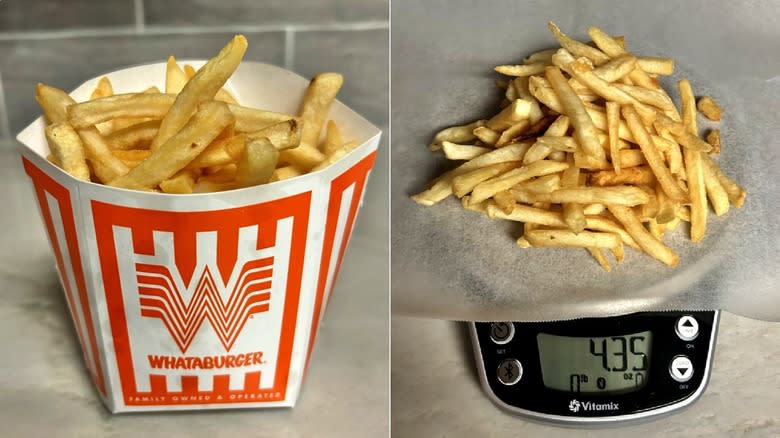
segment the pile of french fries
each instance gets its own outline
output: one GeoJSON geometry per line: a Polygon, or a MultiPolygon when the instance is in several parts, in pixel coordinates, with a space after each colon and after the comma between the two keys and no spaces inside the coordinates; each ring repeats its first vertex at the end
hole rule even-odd
{"type": "Polygon", "coordinates": [[[213,58],[197,71],[190,65],[179,66],[173,56],[168,59],[164,93],[154,87],[138,93],[115,95],[108,77],[101,78],[89,101],[77,103],[64,91],[44,84],[38,84],[36,97],[49,124],[44,130],[51,152],[48,159],[76,178],[128,189],[179,194],[211,192],[247,187],[290,178],[328,166],[356,147],[356,142],[343,140],[341,131],[334,121],[328,121],[325,140],[320,144],[320,136],[330,107],[344,81],[339,73],[322,73],[314,77],[307,88],[298,115],[292,115],[241,106],[223,86],[241,62],[247,47],[245,36],[237,35],[213,58]]]}
{"type": "MultiPolygon", "coordinates": [[[[439,131],[429,146],[432,151],[442,151],[449,160],[467,160],[434,180],[428,189],[411,197],[420,205],[431,206],[454,194],[466,209],[482,212],[491,218],[522,222],[525,230],[517,242],[520,247],[584,247],[606,271],[612,270],[603,250],[609,250],[619,264],[624,258],[624,244],[643,252],[674,268],[680,257],[662,241],[666,232],[677,228],[681,221],[690,222],[690,239],[698,243],[706,233],[709,200],[716,215],[727,213],[730,203],[741,208],[747,191],[723,173],[712,157],[721,151],[719,129],[710,130],[705,139],[700,138],[696,118],[697,106],[690,82],[684,79],[678,82],[681,104],[679,111],[666,91],[659,85],[658,76],[674,73],[673,59],[635,56],[626,50],[624,37],[613,37],[597,27],[590,27],[591,45],[572,39],[550,21],[549,28],[561,47],[534,53],[517,65],[501,65],[494,70],[511,78],[497,84],[506,91],[501,110],[491,118],[439,131]]],[[[710,120],[720,120],[722,111],[712,98],[705,96],[698,101],[698,110],[710,120]]]]}

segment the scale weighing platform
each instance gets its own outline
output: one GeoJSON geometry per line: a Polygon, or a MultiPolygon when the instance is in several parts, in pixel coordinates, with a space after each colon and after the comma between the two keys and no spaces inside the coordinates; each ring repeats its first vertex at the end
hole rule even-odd
{"type": "Polygon", "coordinates": [[[490,399],[499,406],[511,412],[540,420],[572,424],[600,424],[639,419],[672,412],[690,404],[701,395],[709,379],[720,311],[675,312],[644,312],[614,317],[531,323],[519,322],[470,323],[470,330],[481,382],[490,399]]]}

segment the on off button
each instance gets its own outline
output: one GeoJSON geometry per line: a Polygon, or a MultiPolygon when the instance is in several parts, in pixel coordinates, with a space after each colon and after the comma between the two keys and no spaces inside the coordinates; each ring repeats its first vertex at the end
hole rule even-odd
{"type": "Polygon", "coordinates": [[[502,345],[507,343],[511,341],[514,335],[514,325],[510,322],[498,322],[490,324],[490,336],[492,341],[497,344],[502,345]]]}
{"type": "Polygon", "coordinates": [[[676,333],[679,338],[684,341],[692,341],[698,336],[699,332],[699,326],[697,320],[692,316],[688,315],[684,315],[677,320],[675,328],[676,333]]]}

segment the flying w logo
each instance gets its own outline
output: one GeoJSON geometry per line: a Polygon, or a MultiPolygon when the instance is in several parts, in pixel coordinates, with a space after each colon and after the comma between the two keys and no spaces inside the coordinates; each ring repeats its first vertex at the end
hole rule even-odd
{"type": "MultiPolygon", "coordinates": [[[[238,239],[238,243],[219,240],[217,231],[195,232],[196,247],[195,254],[176,254],[174,246],[174,232],[153,231],[154,255],[133,254],[134,273],[123,273],[122,277],[133,275],[137,287],[141,317],[158,318],[167,329],[182,353],[186,352],[207,319],[227,352],[232,348],[246,323],[252,316],[269,310],[274,280],[274,265],[281,266],[283,274],[287,264],[292,226],[292,218],[283,218],[276,223],[276,238],[273,247],[258,249],[258,225],[239,228],[238,233],[223,237],[238,239]],[[227,248],[237,248],[237,257],[227,281],[223,282],[217,263],[217,253],[222,245],[227,248]],[[189,257],[195,257],[195,269],[187,285],[175,263],[189,257]]],[[[133,242],[129,229],[115,226],[114,231],[118,249],[122,247],[121,242],[133,242]]]]}

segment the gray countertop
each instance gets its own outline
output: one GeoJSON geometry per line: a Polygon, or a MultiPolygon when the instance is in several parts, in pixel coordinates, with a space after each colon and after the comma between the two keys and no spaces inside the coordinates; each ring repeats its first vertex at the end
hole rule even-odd
{"type": "Polygon", "coordinates": [[[780,437],[780,348],[777,342],[780,337],[780,324],[749,319],[723,312],[721,318],[711,377],[703,395],[689,407],[672,415],[618,427],[575,429],[534,422],[507,414],[490,401],[480,386],[466,323],[393,316],[392,324],[392,436],[401,438],[430,437],[466,438],[475,437],[636,437],[780,437]]]}

